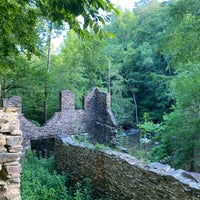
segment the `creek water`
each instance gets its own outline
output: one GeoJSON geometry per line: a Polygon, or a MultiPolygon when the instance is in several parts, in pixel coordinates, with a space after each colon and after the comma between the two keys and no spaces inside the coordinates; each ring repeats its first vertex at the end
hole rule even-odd
{"type": "Polygon", "coordinates": [[[129,153],[129,154],[134,156],[138,158],[142,156],[140,155],[144,153],[144,149],[145,147],[147,151],[152,147],[151,143],[145,145],[143,143],[141,147],[140,138],[140,134],[139,130],[135,129],[131,129],[123,133],[118,137],[120,149],[124,152],[129,153]]]}

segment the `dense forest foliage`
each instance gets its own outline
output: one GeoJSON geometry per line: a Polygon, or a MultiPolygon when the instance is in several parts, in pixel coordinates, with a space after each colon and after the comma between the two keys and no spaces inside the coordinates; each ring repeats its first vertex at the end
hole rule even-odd
{"type": "MultiPolygon", "coordinates": [[[[93,9],[89,9],[89,4],[85,7],[79,6],[73,11],[60,9],[59,1],[53,0],[49,4],[42,1],[31,1],[20,0],[7,2],[3,0],[0,4],[2,12],[0,18],[1,29],[0,42],[0,73],[1,97],[9,97],[13,95],[20,95],[23,100],[23,113],[31,120],[41,125],[55,112],[59,110],[59,92],[62,88],[74,91],[76,98],[76,105],[77,109],[81,108],[81,98],[94,87],[98,87],[103,90],[111,92],[113,112],[120,126],[130,123],[144,123],[144,116],[148,115],[148,120],[152,123],[157,124],[161,127],[154,139],[157,145],[153,148],[150,159],[170,164],[175,167],[193,171],[200,171],[200,133],[200,68],[199,64],[200,56],[199,40],[200,36],[199,25],[200,16],[199,11],[200,4],[199,0],[168,0],[162,2],[155,0],[141,0],[136,3],[132,11],[122,9],[118,15],[111,14],[111,21],[106,23],[107,17],[96,16],[99,7],[108,12],[115,9],[105,0],[91,1],[93,9]],[[70,28],[59,51],[53,53],[52,33],[61,31],[63,27],[63,21],[68,22],[70,28]],[[84,20],[83,29],[75,17],[82,14],[84,20]],[[31,6],[35,2],[37,6],[31,6]]],[[[74,5],[79,1],[74,1],[74,5]]]]}

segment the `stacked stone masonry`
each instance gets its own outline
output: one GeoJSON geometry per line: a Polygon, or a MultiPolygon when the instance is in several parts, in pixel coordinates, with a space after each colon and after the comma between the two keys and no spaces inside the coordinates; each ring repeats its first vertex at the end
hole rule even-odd
{"type": "Polygon", "coordinates": [[[117,152],[110,150],[99,151],[93,146],[86,147],[83,143],[77,143],[70,139],[59,135],[55,141],[54,152],[58,170],[67,172],[71,177],[75,181],[81,180],[85,177],[90,178],[93,184],[100,193],[108,196],[113,200],[200,200],[200,174],[188,172],[181,170],[173,170],[170,166],[157,163],[143,164],[133,157],[132,157],[127,154],[117,152]]]}
{"type": "Polygon", "coordinates": [[[20,180],[21,166],[19,162],[20,158],[21,151],[22,133],[20,130],[20,125],[18,117],[19,113],[19,108],[10,107],[8,108],[0,108],[0,200],[20,200],[20,180]]]}
{"type": "MultiPolygon", "coordinates": [[[[60,112],[55,113],[52,118],[47,121],[41,128],[37,126],[24,117],[22,112],[20,116],[20,121],[21,129],[23,133],[23,147],[25,151],[30,145],[30,141],[36,139],[54,136],[59,134],[74,135],[82,133],[89,133],[90,139],[99,143],[105,143],[110,144],[114,138],[116,126],[117,126],[113,115],[111,111],[110,104],[110,95],[95,88],[88,95],[84,97],[83,108],[82,110],[75,110],[75,97],[73,92],[65,90],[61,91],[61,97],[60,112]]],[[[20,97],[15,96],[9,99],[3,99],[3,107],[15,106],[21,108],[22,105],[20,97]]]]}
{"type": "Polygon", "coordinates": [[[21,99],[17,97],[2,100],[4,108],[0,108],[0,200],[20,200],[20,179],[21,167],[19,161],[21,152],[22,134],[23,131],[23,144],[25,148],[30,146],[30,141],[36,139],[40,139],[49,137],[53,138],[53,150],[56,160],[58,170],[67,172],[75,181],[80,180],[87,177],[91,179],[96,188],[99,193],[109,196],[114,200],[176,200],[200,200],[200,174],[189,172],[182,170],[175,170],[166,165],[158,164],[160,163],[143,164],[134,158],[128,155],[110,150],[99,151],[92,145],[87,147],[82,143],[77,143],[66,136],[84,132],[89,133],[92,139],[100,143],[109,143],[112,139],[116,125],[115,121],[110,108],[110,100],[109,95],[95,88],[88,96],[84,97],[83,110],[75,110],[74,102],[74,94],[70,91],[61,91],[61,111],[57,113],[42,127],[38,127],[25,118],[20,111],[21,105],[21,99]]]}

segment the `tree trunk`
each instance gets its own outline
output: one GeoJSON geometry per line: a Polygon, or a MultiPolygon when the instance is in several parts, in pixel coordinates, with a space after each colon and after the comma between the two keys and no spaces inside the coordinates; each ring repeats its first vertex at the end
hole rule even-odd
{"type": "Polygon", "coordinates": [[[138,110],[137,102],[136,99],[135,94],[133,91],[132,93],[134,105],[135,116],[136,122],[137,123],[139,123],[138,110]]]}
{"type": "Polygon", "coordinates": [[[8,77],[4,76],[3,81],[2,92],[1,90],[2,94],[1,92],[1,98],[6,98],[7,94],[6,96],[7,91],[6,87],[7,89],[7,78],[8,77]]]}
{"type": "Polygon", "coordinates": [[[107,87],[109,88],[107,88],[109,95],[111,91],[110,87],[111,89],[110,75],[110,68],[111,62],[109,57],[108,59],[108,80],[107,87]]]}
{"type": "Polygon", "coordinates": [[[48,117],[48,101],[47,103],[48,95],[48,91],[49,87],[48,82],[48,75],[50,71],[50,61],[51,51],[51,47],[52,31],[52,24],[50,24],[48,39],[47,43],[48,47],[47,60],[47,69],[46,67],[47,72],[47,76],[44,90],[44,122],[46,122],[48,117]]]}

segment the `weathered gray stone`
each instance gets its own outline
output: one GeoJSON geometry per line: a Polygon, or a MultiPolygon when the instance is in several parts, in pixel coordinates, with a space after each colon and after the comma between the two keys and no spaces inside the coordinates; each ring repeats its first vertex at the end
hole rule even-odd
{"type": "Polygon", "coordinates": [[[0,164],[10,162],[17,161],[20,156],[20,154],[18,153],[1,153],[0,156],[0,164]]]}
{"type": "Polygon", "coordinates": [[[149,166],[151,170],[155,169],[157,171],[163,172],[167,172],[173,170],[169,165],[165,165],[160,163],[154,162],[152,162],[149,166]]]}
{"type": "MultiPolygon", "coordinates": [[[[101,151],[96,150],[92,145],[88,148],[82,143],[77,143],[61,136],[56,141],[54,151],[57,162],[58,169],[67,171],[73,179],[77,180],[89,177],[100,193],[109,195],[114,200],[125,200],[129,199],[134,200],[200,200],[200,193],[199,174],[186,172],[183,170],[176,170],[172,169],[168,166],[162,165],[158,163],[153,163],[149,165],[145,165],[141,163],[136,159],[126,154],[115,152],[111,150],[101,151]]],[[[101,143],[112,141],[116,124],[110,109],[110,99],[108,95],[95,88],[84,100],[84,109],[76,111],[74,107],[74,96],[71,91],[62,91],[61,112],[56,113],[43,127],[38,127],[29,122],[21,113],[20,118],[21,126],[24,136],[24,144],[29,145],[31,140],[45,137],[58,135],[62,134],[67,135],[73,135],[83,131],[89,133],[93,140],[101,143]]],[[[0,195],[0,200],[5,199],[20,200],[20,177],[21,167],[19,163],[19,158],[21,150],[20,146],[22,133],[19,129],[18,115],[20,111],[21,101],[18,97],[16,103],[13,97],[10,101],[5,99],[5,108],[0,108],[0,195]],[[13,102],[20,108],[8,107],[13,106],[13,102]]]]}
{"type": "Polygon", "coordinates": [[[21,167],[19,162],[21,151],[22,134],[19,128],[19,123],[18,114],[19,108],[13,108],[8,107],[4,109],[0,108],[0,200],[20,200],[20,179],[21,167]]]}
{"type": "Polygon", "coordinates": [[[6,145],[11,147],[20,146],[22,142],[22,137],[20,136],[12,137],[14,136],[7,136],[6,139],[6,145]]]}
{"type": "Polygon", "coordinates": [[[6,107],[8,111],[9,110],[13,112],[18,111],[19,111],[19,108],[21,108],[21,98],[17,96],[12,96],[14,97],[9,98],[11,99],[3,98],[3,106],[5,109],[6,107]]]}
{"type": "Polygon", "coordinates": [[[10,132],[9,125],[10,125],[8,121],[4,119],[1,119],[0,122],[0,132],[2,133],[6,133],[10,132]]]}
{"type": "Polygon", "coordinates": [[[16,146],[12,147],[7,147],[7,152],[12,153],[14,153],[21,152],[22,148],[22,146],[16,146]]]}
{"type": "Polygon", "coordinates": [[[200,174],[199,173],[189,172],[183,172],[183,176],[187,177],[188,178],[193,179],[195,182],[200,183],[200,174]]]}
{"type": "MultiPolygon", "coordinates": [[[[89,133],[89,138],[94,141],[100,143],[106,143],[108,144],[113,143],[113,139],[115,136],[115,131],[117,125],[111,110],[110,103],[110,95],[95,88],[91,93],[84,97],[84,105],[83,110],[75,110],[75,99],[74,94],[70,91],[61,90],[61,111],[54,114],[52,118],[47,121],[46,124],[41,127],[35,125],[29,121],[21,114],[20,117],[20,121],[21,129],[23,133],[23,144],[24,150],[29,147],[25,146],[30,144],[30,140],[42,138],[50,136],[54,136],[59,134],[74,135],[82,133],[89,133]]],[[[14,113],[17,112],[17,108],[7,106],[17,106],[19,111],[21,107],[21,99],[18,97],[13,97],[9,99],[3,99],[3,105],[8,113],[13,111],[14,113]]],[[[10,136],[21,136],[21,132],[18,131],[19,128],[16,120],[12,120],[11,122],[5,124],[2,130],[6,133],[10,132],[10,136]]]]}
{"type": "Polygon", "coordinates": [[[8,122],[8,120],[2,119],[0,119],[0,123],[2,127],[2,124],[7,124],[8,122]]]}
{"type": "Polygon", "coordinates": [[[79,180],[83,179],[84,177],[90,178],[92,182],[101,194],[106,194],[114,200],[181,200],[200,200],[200,185],[197,181],[199,174],[195,173],[195,174],[181,170],[173,170],[170,166],[157,163],[153,163],[149,165],[143,164],[135,158],[123,153],[121,153],[110,150],[99,151],[94,148],[88,148],[82,144],[76,143],[70,139],[64,138],[63,140],[60,135],[55,141],[54,152],[58,169],[59,170],[63,170],[70,175],[72,179],[79,180]]]}
{"type": "Polygon", "coordinates": [[[0,148],[4,147],[6,144],[6,136],[2,134],[0,134],[0,148]]]}
{"type": "Polygon", "coordinates": [[[9,185],[9,187],[7,191],[6,198],[10,200],[21,200],[20,193],[20,191],[19,184],[13,184],[9,185]]]}
{"type": "Polygon", "coordinates": [[[21,136],[22,134],[22,132],[18,130],[15,130],[11,132],[10,135],[17,136],[21,136]]]}
{"type": "Polygon", "coordinates": [[[19,175],[21,172],[21,165],[17,164],[19,165],[13,166],[9,166],[9,165],[5,167],[5,169],[8,175],[17,175],[15,174],[19,175]]]}

